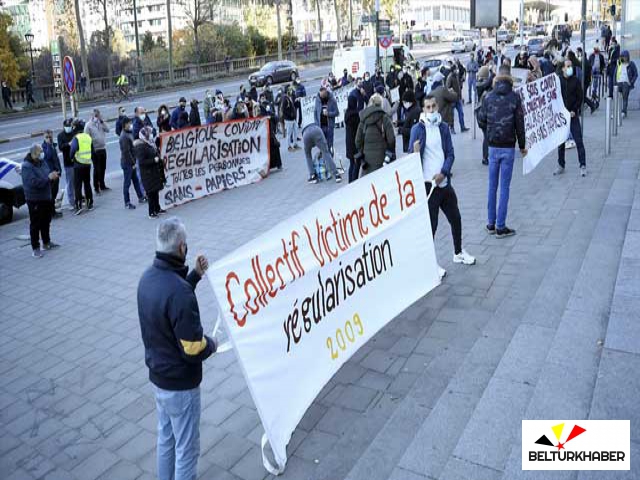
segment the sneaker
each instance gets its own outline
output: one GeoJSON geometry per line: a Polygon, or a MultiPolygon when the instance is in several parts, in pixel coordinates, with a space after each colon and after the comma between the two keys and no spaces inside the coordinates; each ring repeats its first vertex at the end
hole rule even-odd
{"type": "Polygon", "coordinates": [[[59,211],[54,211],[54,213],[52,217],[55,219],[58,219],[63,217],[63,213],[59,211]]]}
{"type": "Polygon", "coordinates": [[[48,244],[44,244],[44,250],[51,250],[60,247],[60,245],[53,242],[49,242],[48,244]]]}
{"type": "Polygon", "coordinates": [[[111,188],[106,186],[102,186],[101,189],[101,191],[107,191],[111,190],[111,188]]]}
{"type": "Polygon", "coordinates": [[[463,133],[468,131],[471,130],[467,127],[465,127],[461,129],[461,133],[462,131],[463,133]]]}
{"type": "Polygon", "coordinates": [[[294,151],[294,148],[290,146],[288,148],[289,153],[290,152],[294,151]]]}
{"type": "Polygon", "coordinates": [[[35,258],[41,258],[44,256],[42,251],[38,248],[39,249],[34,249],[32,252],[32,256],[35,258]]]}
{"type": "Polygon", "coordinates": [[[504,228],[500,229],[496,229],[496,238],[503,238],[515,235],[516,231],[505,226],[504,228]]]}
{"type": "Polygon", "coordinates": [[[92,202],[88,204],[87,209],[88,211],[92,211],[94,208],[93,202],[92,202]]]}
{"type": "Polygon", "coordinates": [[[467,265],[472,265],[476,263],[476,258],[471,255],[463,249],[459,254],[454,254],[453,258],[453,262],[456,263],[461,263],[467,265]]]}
{"type": "Polygon", "coordinates": [[[439,265],[438,266],[438,271],[439,279],[441,280],[445,277],[447,273],[446,270],[439,265]]]}
{"type": "Polygon", "coordinates": [[[139,203],[142,204],[147,203],[148,200],[146,196],[139,199],[139,203]]]}
{"type": "Polygon", "coordinates": [[[587,173],[586,166],[581,166],[580,169],[580,174],[582,177],[586,177],[587,175],[587,173]]]}
{"type": "Polygon", "coordinates": [[[496,233],[496,229],[495,225],[486,225],[486,227],[485,228],[488,234],[492,235],[496,233]]]}
{"type": "Polygon", "coordinates": [[[560,166],[558,166],[554,172],[553,175],[560,175],[564,173],[565,173],[565,168],[560,166]]]}
{"type": "Polygon", "coordinates": [[[82,207],[77,207],[74,211],[74,215],[76,215],[76,216],[81,214],[84,210],[84,208],[82,207]]]}
{"type": "Polygon", "coordinates": [[[335,181],[336,183],[340,183],[342,182],[342,178],[341,174],[337,173],[335,175],[335,181]]]}
{"type": "Polygon", "coordinates": [[[489,160],[487,159],[483,159],[482,162],[482,164],[486,166],[487,165],[489,164],[489,160]]]}
{"type": "Polygon", "coordinates": [[[576,147],[576,144],[574,140],[567,140],[565,143],[565,148],[567,149],[571,149],[576,147]]]}
{"type": "Polygon", "coordinates": [[[136,206],[130,203],[129,203],[125,205],[125,209],[127,209],[131,210],[136,209],[136,206]]]}
{"type": "Polygon", "coordinates": [[[293,149],[295,150],[299,150],[303,147],[300,147],[300,146],[296,144],[297,145],[294,145],[293,149]]]}
{"type": "Polygon", "coordinates": [[[313,175],[310,175],[307,181],[310,184],[317,184],[319,180],[318,181],[318,176],[315,174],[311,174],[313,175]]]}
{"type": "Polygon", "coordinates": [[[158,218],[158,214],[154,213],[150,213],[152,214],[149,214],[149,218],[151,219],[155,219],[158,218]]]}
{"type": "Polygon", "coordinates": [[[626,118],[627,117],[627,113],[626,112],[622,112],[622,118],[626,118]]]}
{"type": "Polygon", "coordinates": [[[167,213],[167,211],[163,209],[159,209],[157,213],[158,215],[162,215],[167,213]]]}

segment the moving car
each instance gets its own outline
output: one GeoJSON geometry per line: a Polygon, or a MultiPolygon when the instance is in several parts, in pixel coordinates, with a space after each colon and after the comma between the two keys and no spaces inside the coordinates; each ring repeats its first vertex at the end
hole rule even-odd
{"type": "Polygon", "coordinates": [[[269,85],[277,83],[293,81],[299,77],[298,68],[294,62],[284,60],[286,61],[275,61],[267,63],[258,71],[249,76],[249,81],[251,84],[254,80],[258,86],[269,85]]]}
{"type": "Polygon", "coordinates": [[[430,75],[434,75],[435,73],[439,72],[443,64],[443,60],[441,59],[429,59],[427,60],[426,60],[422,63],[421,68],[427,67],[429,70],[430,75]]]}
{"type": "MultiPolygon", "coordinates": [[[[340,77],[345,68],[353,78],[362,77],[366,71],[373,75],[376,67],[376,46],[367,46],[365,47],[349,47],[335,50],[333,55],[332,64],[332,71],[336,76],[340,77]]],[[[415,65],[415,60],[408,47],[403,44],[392,44],[390,48],[386,49],[379,49],[380,57],[380,63],[385,71],[392,65],[397,65],[401,66],[408,65],[412,67],[415,65]]]]}
{"type": "Polygon", "coordinates": [[[530,56],[534,55],[537,57],[542,57],[544,53],[545,42],[544,38],[537,37],[535,38],[531,38],[527,43],[527,48],[530,56]]]}
{"type": "Polygon", "coordinates": [[[6,224],[11,222],[13,218],[13,207],[18,208],[25,204],[25,199],[21,176],[19,172],[20,168],[20,163],[12,161],[6,158],[0,158],[0,225],[6,224]]]}
{"type": "Polygon", "coordinates": [[[497,31],[496,38],[497,42],[508,42],[509,40],[509,31],[505,29],[500,29],[497,31]]]}
{"type": "Polygon", "coordinates": [[[457,37],[453,39],[451,46],[451,53],[462,52],[466,52],[470,51],[475,47],[475,43],[471,37],[467,36],[460,36],[462,37],[457,37]]]}

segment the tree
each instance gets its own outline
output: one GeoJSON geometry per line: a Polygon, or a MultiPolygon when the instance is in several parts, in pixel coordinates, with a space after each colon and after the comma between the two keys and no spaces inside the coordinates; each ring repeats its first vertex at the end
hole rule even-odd
{"type": "Polygon", "coordinates": [[[90,84],[90,74],[88,66],[88,58],[87,53],[86,42],[84,34],[84,30],[82,24],[82,19],[80,9],[79,0],[74,0],[74,6],[79,40],[80,44],[81,58],[82,70],[86,77],[87,81],[87,85],[89,85],[89,89],[91,89],[90,84]]]}
{"type": "Polygon", "coordinates": [[[338,4],[338,0],[333,0],[334,7],[336,19],[336,34],[337,48],[340,49],[341,47],[341,39],[340,16],[338,4]]]}
{"type": "Polygon", "coordinates": [[[156,44],[155,43],[152,35],[150,31],[146,31],[143,36],[142,40],[141,49],[144,54],[151,52],[154,48],[156,44]]]}
{"type": "Polygon", "coordinates": [[[199,65],[201,61],[201,54],[199,34],[201,28],[209,19],[211,0],[184,0],[185,14],[188,20],[189,25],[193,33],[194,38],[196,62],[199,65]]]}
{"type": "Polygon", "coordinates": [[[311,6],[316,9],[317,15],[317,21],[319,32],[319,49],[318,53],[321,58],[322,54],[322,31],[321,8],[321,0],[311,0],[311,6]]]}
{"type": "Polygon", "coordinates": [[[169,68],[169,78],[170,84],[174,82],[173,57],[173,36],[172,23],[171,4],[171,0],[166,0],[166,10],[168,29],[168,46],[169,68]]]}
{"type": "Polygon", "coordinates": [[[19,56],[15,46],[20,44],[20,40],[16,35],[9,31],[9,28],[13,22],[10,15],[0,12],[0,75],[2,79],[12,86],[16,86],[18,82],[24,74],[22,69],[19,64],[19,56]]]}
{"type": "Polygon", "coordinates": [[[109,18],[107,7],[109,6],[114,8],[124,3],[124,0],[90,0],[90,4],[93,11],[100,14],[104,23],[104,46],[108,55],[107,68],[107,74],[110,83],[112,81],[113,73],[112,60],[111,56],[112,52],[112,48],[110,38],[112,31],[110,27],[109,18]]]}

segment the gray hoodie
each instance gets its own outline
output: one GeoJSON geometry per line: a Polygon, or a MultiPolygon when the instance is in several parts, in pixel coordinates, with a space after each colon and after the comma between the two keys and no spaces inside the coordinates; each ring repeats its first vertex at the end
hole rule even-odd
{"type": "Polygon", "coordinates": [[[90,121],[86,123],[84,133],[86,133],[91,137],[94,150],[102,150],[106,149],[106,133],[109,132],[109,128],[106,123],[102,122],[95,117],[93,117],[90,121]]]}

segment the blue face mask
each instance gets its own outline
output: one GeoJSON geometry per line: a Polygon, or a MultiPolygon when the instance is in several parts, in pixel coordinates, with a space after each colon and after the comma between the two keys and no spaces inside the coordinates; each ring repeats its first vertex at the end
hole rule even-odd
{"type": "Polygon", "coordinates": [[[569,77],[573,76],[573,67],[568,67],[566,70],[566,76],[569,77]]]}
{"type": "Polygon", "coordinates": [[[39,156],[40,161],[41,160],[44,160],[45,157],[44,152],[41,152],[39,156]]]}

